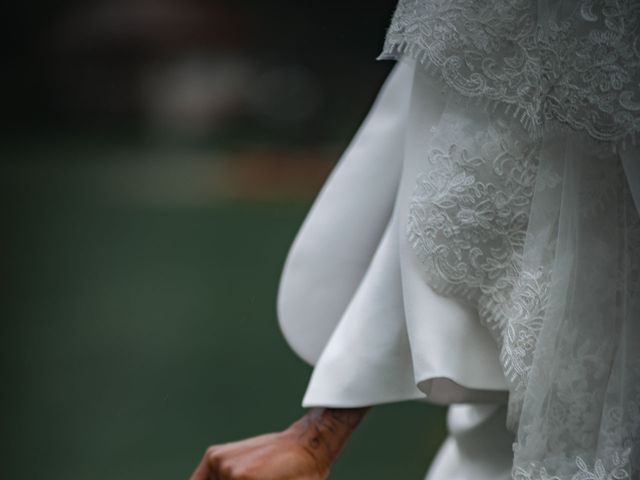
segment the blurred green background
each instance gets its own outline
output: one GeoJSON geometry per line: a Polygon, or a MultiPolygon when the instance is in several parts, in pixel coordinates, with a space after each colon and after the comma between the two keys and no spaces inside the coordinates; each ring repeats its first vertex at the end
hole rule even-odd
{"type": "MultiPolygon", "coordinates": [[[[303,413],[300,402],[311,371],[287,347],[276,325],[275,300],[280,272],[287,250],[319,187],[363,118],[390,66],[375,61],[394,2],[374,1],[363,18],[361,2],[332,2],[305,7],[290,1],[262,2],[129,0],[13,4],[5,46],[12,47],[1,87],[6,102],[0,149],[5,310],[0,327],[3,384],[0,458],[5,479],[187,479],[207,445],[283,428],[303,413]]],[[[420,403],[379,406],[364,421],[334,469],[331,479],[421,479],[444,434],[444,409],[420,403]]]]}

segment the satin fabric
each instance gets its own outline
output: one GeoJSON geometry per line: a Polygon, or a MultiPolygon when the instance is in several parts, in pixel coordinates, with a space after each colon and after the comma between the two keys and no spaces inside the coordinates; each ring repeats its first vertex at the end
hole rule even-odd
{"type": "Polygon", "coordinates": [[[464,404],[451,407],[448,419],[450,434],[431,469],[427,480],[499,479],[509,477],[512,436],[505,428],[504,406],[507,396],[507,385],[499,363],[497,346],[486,329],[480,325],[476,310],[455,299],[439,295],[430,288],[421,274],[421,264],[405,238],[407,211],[417,172],[433,128],[438,122],[447,102],[435,83],[409,60],[397,63],[367,117],[319,195],[292,246],[283,271],[278,298],[278,311],[281,330],[295,352],[315,367],[303,401],[303,406],[353,407],[408,400],[424,400],[444,404],[464,404]]]}

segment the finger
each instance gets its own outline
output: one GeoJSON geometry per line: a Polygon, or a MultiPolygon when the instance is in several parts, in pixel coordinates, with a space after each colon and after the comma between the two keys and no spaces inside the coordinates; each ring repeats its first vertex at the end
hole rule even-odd
{"type": "Polygon", "coordinates": [[[206,461],[202,460],[193,473],[190,478],[190,480],[210,480],[210,469],[206,461]]]}
{"type": "Polygon", "coordinates": [[[189,480],[210,480],[209,474],[210,470],[205,461],[201,461],[191,476],[189,480]]]}
{"type": "Polygon", "coordinates": [[[201,461],[195,470],[189,480],[218,480],[215,475],[219,461],[219,457],[213,449],[209,447],[206,451],[201,461]]]}

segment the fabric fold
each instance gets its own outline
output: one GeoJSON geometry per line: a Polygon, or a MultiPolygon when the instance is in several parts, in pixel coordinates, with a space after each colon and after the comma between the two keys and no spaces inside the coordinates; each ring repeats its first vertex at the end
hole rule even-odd
{"type": "Polygon", "coordinates": [[[391,215],[402,165],[403,133],[406,127],[407,95],[412,79],[412,66],[401,62],[389,77],[363,124],[330,176],[307,216],[289,252],[281,278],[278,296],[278,317],[281,329],[291,348],[308,363],[314,364],[318,358],[365,273],[391,215]]]}
{"type": "MultiPolygon", "coordinates": [[[[397,66],[361,131],[343,157],[308,216],[285,265],[279,298],[280,322],[292,347],[315,366],[303,403],[307,406],[353,407],[406,400],[423,399],[442,404],[465,402],[506,402],[506,385],[497,358],[496,347],[487,331],[479,324],[477,314],[468,305],[434,292],[419,271],[420,266],[413,254],[404,234],[407,200],[415,171],[421,163],[420,152],[424,138],[410,129],[428,130],[438,122],[446,102],[409,60],[397,66]],[[349,220],[344,215],[343,205],[358,205],[376,209],[380,191],[359,188],[354,172],[363,167],[365,157],[369,168],[375,168],[376,162],[395,182],[395,189],[386,209],[390,209],[382,235],[369,226],[360,230],[362,211],[349,220]],[[383,109],[385,95],[401,95],[405,113],[392,116],[383,109]],[[341,251],[353,253],[358,260],[341,258],[341,251]],[[395,147],[380,151],[379,144],[395,147]],[[376,244],[373,254],[369,253],[372,244],[376,244]],[[350,278],[348,288],[343,282],[350,278]]],[[[383,220],[379,211],[376,221],[383,220]]]]}
{"type": "MultiPolygon", "coordinates": [[[[304,405],[355,406],[418,398],[444,403],[508,403],[505,417],[486,410],[486,418],[502,418],[515,436],[511,476],[517,480],[575,480],[579,478],[636,478],[640,471],[640,304],[640,150],[629,145],[639,135],[640,3],[603,0],[529,1],[400,0],[386,39],[383,56],[400,60],[371,112],[315,204],[287,259],[279,296],[279,322],[293,349],[315,366],[304,405]]],[[[454,437],[446,444],[434,470],[438,478],[465,478],[465,467],[455,469],[456,460],[474,462],[454,437]]],[[[460,438],[475,428],[471,422],[457,432],[460,438]]],[[[490,432],[495,420],[480,423],[490,432]]]]}

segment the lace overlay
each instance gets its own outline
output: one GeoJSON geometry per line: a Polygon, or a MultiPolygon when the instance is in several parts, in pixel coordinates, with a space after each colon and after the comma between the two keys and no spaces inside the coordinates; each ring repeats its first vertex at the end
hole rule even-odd
{"type": "Polygon", "coordinates": [[[454,114],[444,115],[435,137],[442,139],[439,145],[434,145],[427,155],[425,172],[420,175],[409,207],[408,238],[421,261],[429,284],[444,294],[466,299],[479,308],[482,320],[494,333],[501,347],[501,359],[514,392],[519,392],[525,384],[529,366],[526,360],[535,345],[536,317],[534,311],[542,308],[548,286],[540,273],[522,272],[522,256],[538,167],[539,146],[522,135],[517,136],[503,121],[493,118],[487,129],[477,129],[476,125],[485,123],[470,115],[464,117],[454,114]],[[514,288],[520,291],[523,302],[516,305],[507,303],[514,288]],[[517,322],[525,309],[528,322],[517,322]],[[508,324],[508,317],[516,320],[508,324]],[[506,328],[504,337],[499,333],[506,328]]]}
{"type": "MultiPolygon", "coordinates": [[[[596,460],[590,467],[582,457],[576,457],[575,462],[575,468],[576,472],[571,478],[571,480],[621,480],[630,479],[628,460],[629,451],[627,450],[620,454],[616,453],[609,459],[606,462],[601,459],[596,460]]],[[[528,468],[516,467],[513,473],[513,480],[562,480],[563,477],[549,474],[544,466],[535,463],[528,466],[528,468]]]]}
{"type": "Polygon", "coordinates": [[[500,360],[509,385],[508,425],[516,434],[513,477],[518,480],[595,480],[637,478],[640,471],[640,319],[640,220],[629,191],[619,157],[606,147],[583,146],[583,134],[549,133],[534,139],[523,128],[481,107],[469,108],[451,100],[432,134],[408,209],[407,237],[422,264],[426,281],[439,293],[461,299],[476,307],[481,321],[492,332],[500,352],[500,360]]]}
{"type": "Polygon", "coordinates": [[[574,129],[587,132],[593,139],[624,145],[629,140],[635,143],[640,127],[640,2],[632,0],[513,0],[400,0],[387,34],[381,58],[397,58],[403,55],[409,55],[420,61],[448,87],[465,97],[487,102],[518,119],[531,135],[539,138],[544,130],[560,122],[574,129]]]}

